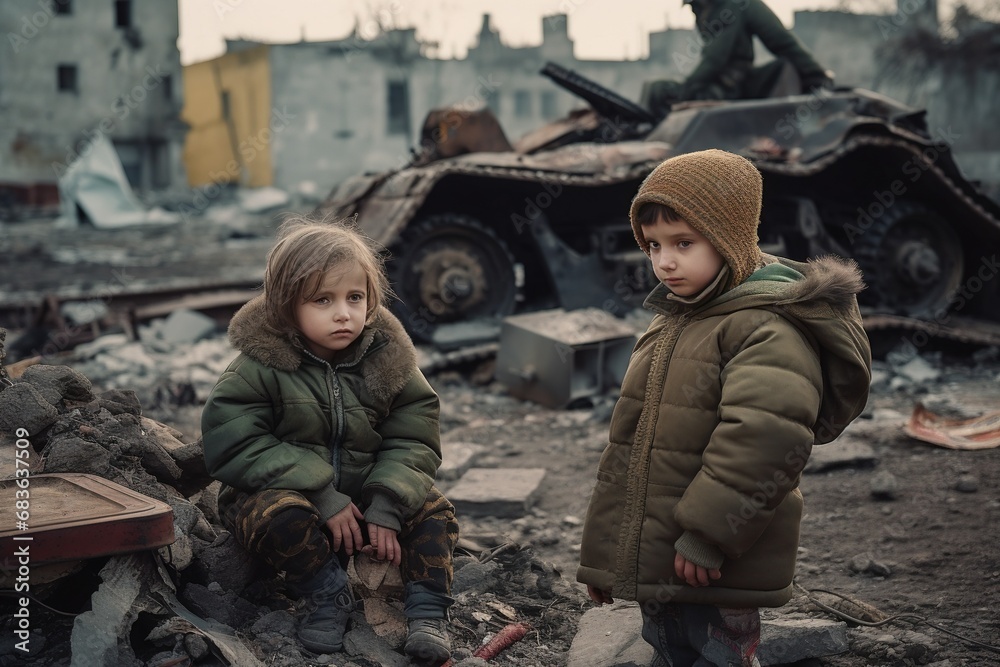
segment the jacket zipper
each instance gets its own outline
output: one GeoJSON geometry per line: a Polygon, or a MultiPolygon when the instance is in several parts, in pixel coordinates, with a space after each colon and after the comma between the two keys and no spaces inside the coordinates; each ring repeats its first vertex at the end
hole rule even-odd
{"type": "Polygon", "coordinates": [[[342,393],[338,370],[352,368],[360,363],[371,348],[375,338],[371,339],[353,362],[339,364],[335,367],[325,360],[320,358],[307,349],[303,348],[303,352],[313,359],[323,364],[326,369],[325,375],[329,394],[332,396],[332,418],[337,426],[328,444],[331,454],[331,464],[334,469],[333,487],[339,490],[341,479],[341,445],[344,439],[346,427],[344,417],[344,410],[342,393]]]}

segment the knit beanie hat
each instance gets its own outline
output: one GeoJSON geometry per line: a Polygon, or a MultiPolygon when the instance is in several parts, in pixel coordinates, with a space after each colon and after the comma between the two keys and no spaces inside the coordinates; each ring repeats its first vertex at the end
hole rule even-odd
{"type": "Polygon", "coordinates": [[[649,246],[637,221],[638,210],[643,204],[655,203],[669,206],[691,226],[707,238],[728,264],[732,275],[727,289],[743,282],[758,268],[761,260],[757,232],[762,199],[762,177],[754,165],[745,158],[722,150],[713,149],[676,156],[661,163],[644,180],[631,204],[630,219],[635,237],[641,249],[648,255],[649,246]]]}

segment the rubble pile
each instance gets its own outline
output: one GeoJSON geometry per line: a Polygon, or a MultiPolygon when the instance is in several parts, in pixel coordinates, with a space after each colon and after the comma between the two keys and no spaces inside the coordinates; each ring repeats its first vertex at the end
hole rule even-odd
{"type": "MultiPolygon", "coordinates": [[[[367,587],[361,562],[351,567],[355,593],[361,600],[345,642],[345,653],[317,658],[295,641],[295,601],[286,597],[282,580],[247,556],[223,527],[217,508],[218,484],[206,474],[200,442],[184,442],[182,433],[144,416],[135,391],[124,389],[96,391],[87,376],[66,366],[33,365],[0,394],[0,432],[11,435],[17,428],[30,432],[32,473],[91,473],[171,505],[173,512],[175,542],[162,549],[80,563],[73,573],[45,585],[33,581],[32,594],[52,607],[78,615],[75,620],[34,605],[30,665],[59,665],[252,665],[255,661],[277,667],[312,664],[371,666],[410,664],[400,650],[406,627],[398,601],[384,599],[385,586],[367,587]]],[[[532,631],[492,664],[558,664],[571,642],[585,600],[552,566],[536,557],[531,548],[511,543],[488,544],[464,542],[457,551],[452,624],[456,664],[470,657],[477,647],[511,622],[527,622],[532,631]]],[[[25,664],[25,656],[7,642],[0,644],[0,665],[25,664]]],[[[13,461],[13,440],[6,434],[0,444],[7,453],[3,461],[13,461]]],[[[12,636],[12,615],[5,615],[3,635],[12,636]]]]}

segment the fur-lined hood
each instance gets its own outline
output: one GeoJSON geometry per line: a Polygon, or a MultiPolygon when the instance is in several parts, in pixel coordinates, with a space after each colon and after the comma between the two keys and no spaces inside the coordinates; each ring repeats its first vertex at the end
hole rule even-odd
{"type": "Polygon", "coordinates": [[[865,288],[860,270],[854,261],[832,256],[819,257],[804,263],[764,254],[762,258],[762,266],[743,283],[717,296],[700,301],[696,298],[680,302],[672,299],[665,285],[658,285],[646,300],[646,306],[667,315],[686,313],[693,319],[711,318],[749,309],[762,309],[778,313],[792,323],[813,341],[825,369],[825,390],[816,442],[823,443],[834,440],[865,407],[871,375],[871,350],[857,303],[856,294],[865,288]]]}
{"type": "MultiPolygon", "coordinates": [[[[407,383],[417,366],[416,350],[401,323],[387,308],[380,307],[372,323],[366,325],[356,344],[356,353],[343,362],[351,364],[365,357],[361,370],[367,388],[376,399],[388,402],[407,383]]],[[[296,371],[304,361],[304,350],[289,339],[279,335],[264,326],[265,316],[264,295],[259,295],[243,306],[233,317],[228,329],[229,340],[236,349],[262,365],[281,371],[296,371]]]]}

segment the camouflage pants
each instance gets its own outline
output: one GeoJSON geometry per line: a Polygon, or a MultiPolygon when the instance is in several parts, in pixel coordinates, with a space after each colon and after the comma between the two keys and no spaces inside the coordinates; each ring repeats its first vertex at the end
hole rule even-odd
{"type": "MultiPolygon", "coordinates": [[[[281,489],[270,489],[251,494],[237,492],[220,503],[220,514],[226,527],[249,552],[258,556],[274,568],[286,572],[286,580],[293,584],[306,580],[318,571],[333,556],[329,533],[316,508],[299,492],[281,489]]],[[[404,583],[419,582],[446,596],[450,594],[453,575],[452,554],[458,540],[459,528],[452,504],[432,485],[421,509],[404,523],[398,536],[402,554],[400,571],[404,583]]],[[[362,537],[368,544],[367,530],[362,521],[362,537]]],[[[342,566],[346,565],[346,554],[338,553],[342,566]]]]}
{"type": "Polygon", "coordinates": [[[655,648],[654,666],[662,667],[760,667],[755,654],[760,641],[760,616],[757,608],[724,608],[701,604],[679,603],[667,603],[654,613],[643,612],[642,637],[655,648]]]}

